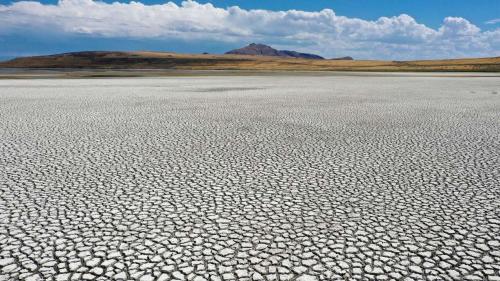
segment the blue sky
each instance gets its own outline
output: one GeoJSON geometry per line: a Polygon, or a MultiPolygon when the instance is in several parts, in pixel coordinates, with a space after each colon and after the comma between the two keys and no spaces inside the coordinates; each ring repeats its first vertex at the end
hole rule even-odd
{"type": "Polygon", "coordinates": [[[222,53],[226,50],[253,42],[267,43],[276,47],[316,53],[329,57],[349,55],[359,58],[374,59],[408,59],[456,57],[500,56],[500,1],[496,0],[302,0],[218,0],[214,1],[198,0],[194,2],[170,1],[177,5],[172,6],[161,0],[142,0],[140,6],[123,0],[121,6],[108,0],[93,3],[89,0],[64,0],[62,4],[56,0],[39,0],[34,3],[6,0],[0,0],[0,57],[6,58],[18,56],[85,50],[153,50],[197,53],[202,52],[222,53]],[[260,13],[251,11],[260,8],[260,13]],[[238,6],[237,10],[227,7],[238,6]],[[297,12],[284,12],[293,9],[297,12]]]}

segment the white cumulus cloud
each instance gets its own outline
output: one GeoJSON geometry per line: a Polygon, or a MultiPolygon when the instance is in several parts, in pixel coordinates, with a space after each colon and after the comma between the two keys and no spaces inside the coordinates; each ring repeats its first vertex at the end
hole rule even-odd
{"type": "Polygon", "coordinates": [[[319,53],[326,56],[349,55],[359,58],[383,58],[398,59],[477,56],[499,56],[500,28],[492,31],[484,31],[464,18],[448,17],[444,19],[441,27],[434,29],[419,23],[409,15],[404,14],[392,17],[384,17],[371,21],[337,15],[333,10],[327,9],[315,12],[293,10],[285,11],[255,10],[246,10],[236,6],[227,8],[215,7],[211,4],[203,4],[193,1],[185,1],[180,5],[170,2],[159,5],[145,5],[139,2],[121,3],[107,3],[89,0],[60,0],[57,5],[42,4],[34,1],[22,1],[7,5],[0,5],[0,35],[27,32],[53,32],[63,34],[87,34],[91,36],[109,38],[164,39],[177,39],[199,41],[207,40],[236,43],[263,42],[281,48],[286,48],[319,53]]]}

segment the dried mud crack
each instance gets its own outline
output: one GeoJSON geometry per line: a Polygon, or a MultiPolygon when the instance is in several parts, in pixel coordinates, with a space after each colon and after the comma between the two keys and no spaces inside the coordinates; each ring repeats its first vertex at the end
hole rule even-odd
{"type": "Polygon", "coordinates": [[[194,281],[211,280],[500,280],[500,95],[490,94],[499,91],[499,78],[378,77],[204,77],[149,79],[45,80],[0,80],[0,280],[190,280],[194,281]]]}

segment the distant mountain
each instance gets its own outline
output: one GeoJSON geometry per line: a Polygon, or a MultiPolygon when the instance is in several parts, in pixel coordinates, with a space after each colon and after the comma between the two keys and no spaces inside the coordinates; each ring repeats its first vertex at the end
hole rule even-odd
{"type": "Polygon", "coordinates": [[[317,59],[321,60],[325,58],[318,55],[305,53],[300,53],[295,51],[281,50],[277,50],[269,46],[262,44],[257,44],[253,43],[243,48],[232,50],[225,53],[228,54],[243,55],[266,56],[273,56],[291,58],[313,59],[317,59]]]}
{"type": "Polygon", "coordinates": [[[344,56],[346,57],[333,58],[330,60],[355,60],[350,56],[344,56]]]}
{"type": "Polygon", "coordinates": [[[354,60],[314,59],[305,59],[287,56],[260,56],[193,54],[183,54],[164,52],[150,52],[144,51],[134,52],[112,51],[86,51],[43,56],[21,57],[0,63],[0,80],[6,72],[1,68],[48,69],[67,69],[70,74],[72,70],[68,69],[81,69],[98,76],[102,74],[91,70],[142,70],[146,72],[150,70],[190,70],[261,71],[389,71],[403,72],[408,71],[458,71],[489,72],[500,72],[500,57],[484,58],[407,61],[354,60]]]}

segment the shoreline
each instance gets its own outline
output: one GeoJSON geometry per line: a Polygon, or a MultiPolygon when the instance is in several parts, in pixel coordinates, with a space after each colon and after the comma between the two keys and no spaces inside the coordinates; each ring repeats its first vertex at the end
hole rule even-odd
{"type": "Polygon", "coordinates": [[[92,78],[96,79],[101,78],[150,78],[183,77],[238,76],[351,76],[374,77],[442,77],[459,78],[470,77],[468,78],[483,77],[500,78],[500,72],[478,72],[456,71],[370,71],[349,70],[329,71],[316,70],[310,71],[299,70],[297,71],[283,70],[198,70],[176,69],[106,69],[84,68],[70,68],[66,69],[58,68],[0,68],[0,79],[87,79],[92,78]]]}

